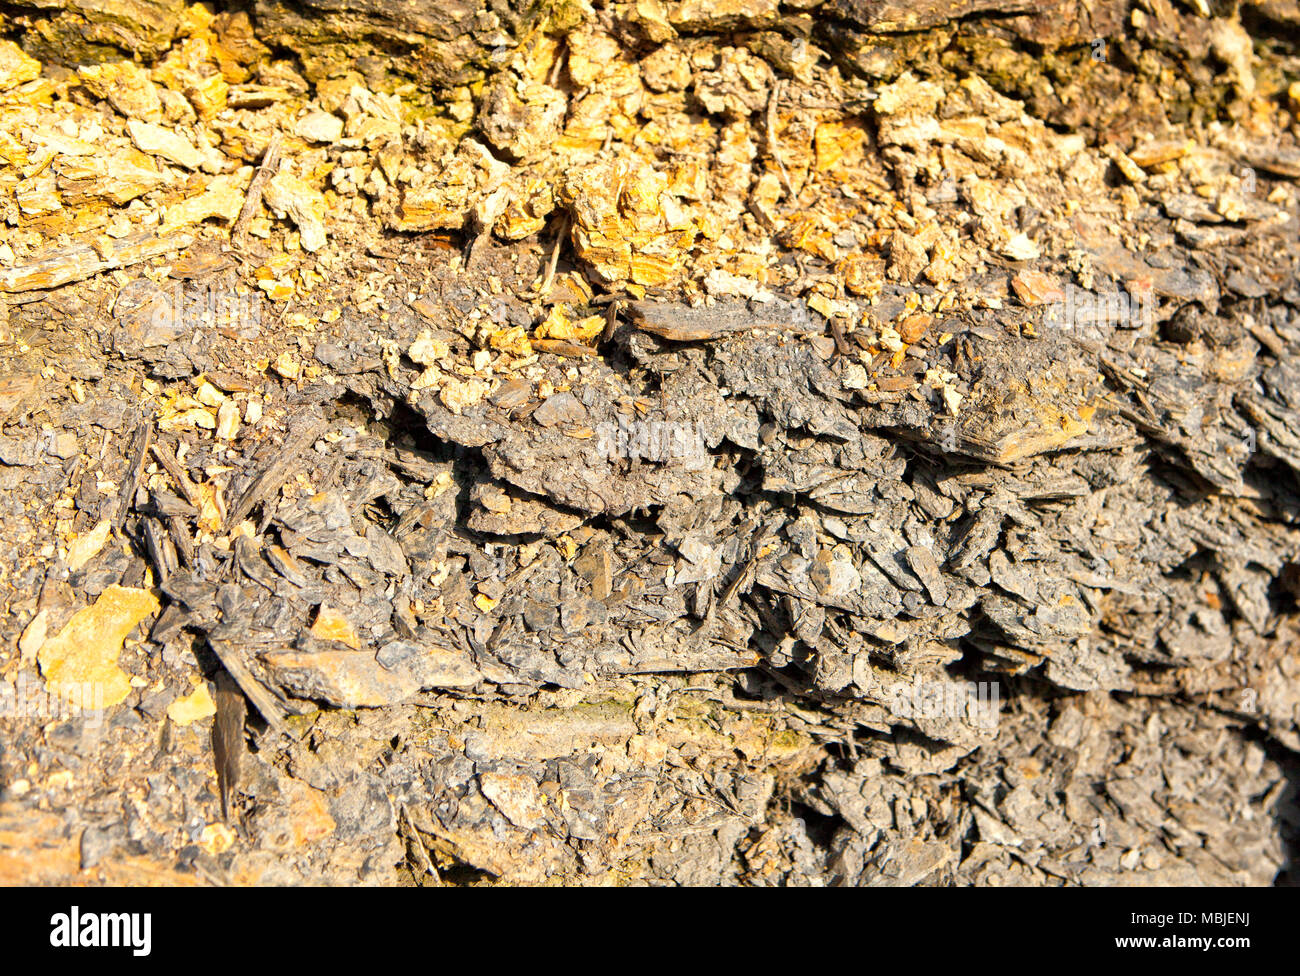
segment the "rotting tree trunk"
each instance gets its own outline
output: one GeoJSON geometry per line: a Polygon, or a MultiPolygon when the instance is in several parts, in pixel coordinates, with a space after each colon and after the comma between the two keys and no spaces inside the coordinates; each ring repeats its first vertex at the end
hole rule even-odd
{"type": "MultiPolygon", "coordinates": [[[[66,492],[59,522],[17,531],[4,666],[71,672],[61,628],[114,613],[115,585],[156,591],[165,605],[132,663],[140,729],[116,729],[113,749],[153,749],[154,723],[211,720],[189,678],[226,669],[253,704],[259,756],[210,794],[256,796],[247,842],[214,820],[197,840],[175,828],[186,807],[211,805],[201,776],[146,795],[128,770],[109,786],[139,800],[121,811],[99,797],[57,796],[93,813],[78,859],[90,871],[132,839],[162,864],[198,842],[192,869],[205,881],[371,881],[499,878],[515,882],[1264,884],[1288,870],[1300,717],[1299,376],[1296,204],[1300,4],[881,2],[374,3],[234,5],[212,17],[178,3],[10,4],[0,29],[40,64],[0,50],[0,89],[29,115],[9,139],[1,177],[17,258],[0,272],[8,369],[0,375],[0,489],[15,526],[30,518],[23,492],[66,492]],[[220,281],[276,303],[275,320],[188,323],[177,299],[220,281]],[[94,210],[156,219],[138,239],[94,210]],[[39,400],[49,369],[69,374],[67,394],[39,400]],[[304,844],[329,863],[303,868],[304,844]]],[[[32,804],[60,786],[11,773],[43,750],[33,723],[4,769],[32,804]]],[[[0,861],[7,874],[71,875],[71,848],[51,843],[49,859],[0,861]]],[[[199,738],[180,736],[173,765],[210,763],[199,738]]],[[[154,877],[149,860],[105,873],[109,881],[154,877]]],[[[49,827],[29,809],[4,821],[36,835],[49,827]]]]}

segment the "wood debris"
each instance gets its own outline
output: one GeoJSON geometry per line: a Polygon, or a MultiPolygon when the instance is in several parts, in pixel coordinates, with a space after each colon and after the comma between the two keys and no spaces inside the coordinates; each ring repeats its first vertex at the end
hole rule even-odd
{"type": "Polygon", "coordinates": [[[1300,547],[1294,479],[1300,471],[1299,149],[1283,8],[1098,4],[1035,14],[1016,2],[455,4],[339,10],[319,4],[176,3],[20,3],[0,19],[0,517],[0,705],[15,728],[0,759],[8,830],[40,837],[58,856],[14,855],[24,881],[230,880],[239,883],[606,883],[803,885],[1257,885],[1295,881],[1300,547]],[[85,824],[75,852],[58,847],[68,822],[85,824]]]}

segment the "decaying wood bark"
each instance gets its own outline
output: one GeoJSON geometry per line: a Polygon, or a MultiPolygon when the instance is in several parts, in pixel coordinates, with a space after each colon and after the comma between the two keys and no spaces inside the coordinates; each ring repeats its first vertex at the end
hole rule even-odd
{"type": "Polygon", "coordinates": [[[1077,884],[1265,884],[1293,878],[1300,715],[1300,377],[1299,4],[1154,0],[728,0],[181,3],[15,1],[0,16],[0,322],[0,705],[0,826],[34,849],[0,856],[6,881],[276,883],[1077,884]],[[76,848],[55,834],[50,808],[86,825],[76,848]],[[121,691],[103,713],[92,705],[105,684],[121,691]]]}

